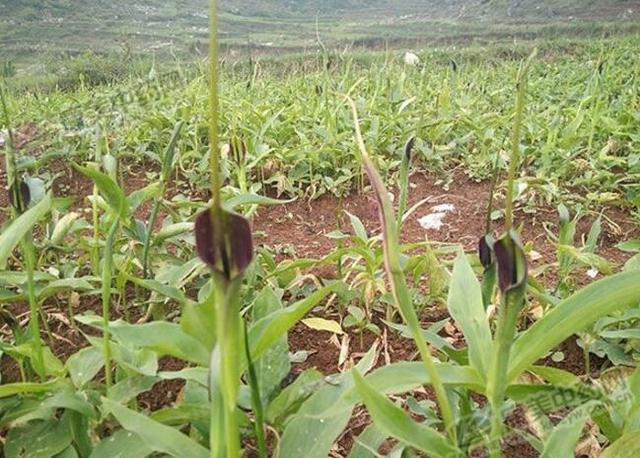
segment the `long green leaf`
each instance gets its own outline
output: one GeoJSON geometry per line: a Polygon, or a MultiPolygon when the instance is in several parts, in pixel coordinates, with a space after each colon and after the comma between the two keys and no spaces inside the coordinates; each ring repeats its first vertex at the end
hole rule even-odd
{"type": "Polygon", "coordinates": [[[576,445],[581,436],[583,428],[590,414],[590,409],[594,408],[594,403],[588,403],[574,410],[555,427],[545,442],[544,448],[540,458],[573,458],[576,445]]]}
{"type": "Polygon", "coordinates": [[[144,458],[152,454],[154,450],[148,446],[138,435],[132,432],[124,430],[119,430],[110,436],[103,439],[95,448],[89,458],[128,458],[133,457],[140,458],[144,458]]]}
{"type": "Polygon", "coordinates": [[[176,144],[184,124],[182,121],[177,123],[173,130],[171,138],[164,152],[162,159],[162,179],[166,182],[170,177],[171,171],[173,170],[174,158],[176,150],[176,144]]]}
{"type": "Polygon", "coordinates": [[[128,216],[129,209],[127,200],[123,190],[111,177],[97,170],[87,167],[83,167],[76,164],[72,164],[74,168],[91,179],[95,184],[100,192],[104,197],[106,201],[116,214],[123,218],[128,216]]]}
{"type": "Polygon", "coordinates": [[[170,426],[174,426],[176,427],[198,421],[209,422],[210,414],[210,410],[207,405],[193,404],[181,404],[174,407],[168,407],[157,411],[151,414],[150,418],[160,423],[170,426]]]}
{"type": "Polygon", "coordinates": [[[343,285],[336,282],[317,290],[306,298],[300,301],[295,304],[270,314],[253,325],[249,331],[249,340],[251,347],[251,356],[254,361],[260,356],[284,335],[292,327],[329,294],[338,290],[343,285]]]}
{"type": "Polygon", "coordinates": [[[390,435],[413,447],[417,448],[430,456],[447,457],[464,456],[460,450],[449,442],[449,440],[434,429],[414,421],[409,415],[383,395],[369,385],[358,371],[352,371],[356,388],[375,424],[390,435]]]}
{"type": "Polygon", "coordinates": [[[43,458],[56,457],[66,449],[71,443],[72,439],[69,427],[69,413],[64,413],[60,421],[52,420],[39,420],[14,427],[9,432],[2,450],[4,458],[43,458]]]}
{"type": "Polygon", "coordinates": [[[16,247],[24,237],[45,214],[50,211],[52,204],[51,194],[47,194],[41,201],[14,220],[9,227],[0,234],[0,270],[6,268],[8,258],[16,247]]]}
{"type": "MultiPolygon", "coordinates": [[[[47,298],[65,291],[87,292],[96,289],[86,278],[69,278],[67,279],[62,279],[53,281],[48,283],[41,289],[37,291],[38,300],[41,301],[47,298]]],[[[88,278],[92,279],[94,278],[90,277],[88,278]]]]}
{"type": "Polygon", "coordinates": [[[103,397],[102,401],[105,411],[112,413],[123,428],[138,435],[149,448],[157,452],[164,453],[177,458],[189,457],[192,458],[208,458],[209,454],[208,450],[187,436],[172,428],[157,422],[142,414],[136,412],[108,399],[103,397]]]}
{"type": "MultiPolygon", "coordinates": [[[[333,408],[345,392],[353,388],[353,379],[349,372],[328,378],[326,384],[315,392],[301,407],[297,414],[288,422],[283,434],[277,458],[284,458],[304,456],[306,458],[326,458],[332,446],[348,423],[354,406],[348,406],[342,410],[333,408]]],[[[375,344],[358,363],[355,368],[364,374],[369,371],[373,365],[377,349],[375,344]]]]}
{"type": "Polygon", "coordinates": [[[634,431],[636,432],[631,432],[624,435],[605,450],[601,457],[602,458],[635,458],[640,456],[640,431],[634,431]]]}
{"type": "Polygon", "coordinates": [[[240,194],[225,201],[224,205],[228,210],[233,211],[239,207],[251,205],[279,205],[291,203],[297,199],[281,200],[255,194],[240,194]]]}
{"type": "Polygon", "coordinates": [[[548,352],[572,335],[584,329],[590,324],[604,316],[618,310],[637,305],[640,301],[640,271],[633,271],[619,274],[603,279],[584,288],[559,304],[518,338],[513,347],[508,376],[510,382],[548,352]]]}
{"type": "Polygon", "coordinates": [[[180,289],[159,282],[151,279],[143,279],[133,276],[127,275],[127,279],[136,285],[159,294],[167,299],[172,299],[181,305],[190,304],[191,302],[180,289]]]}
{"type": "Polygon", "coordinates": [[[382,227],[382,233],[385,270],[388,278],[395,303],[412,334],[421,357],[429,374],[447,431],[455,441],[456,431],[453,414],[449,399],[435,367],[433,356],[422,337],[420,325],[414,305],[406,283],[406,280],[400,259],[400,240],[398,231],[399,227],[396,220],[392,203],[389,194],[379,173],[369,155],[362,136],[356,105],[348,96],[347,101],[351,107],[358,146],[363,167],[367,174],[377,200],[379,217],[382,227]]]}
{"type": "MultiPolygon", "coordinates": [[[[387,394],[400,394],[408,392],[431,382],[430,377],[422,363],[402,361],[385,366],[375,370],[366,377],[367,384],[380,393],[387,394]]],[[[467,388],[480,393],[484,393],[484,384],[477,372],[471,366],[462,366],[446,363],[439,363],[435,365],[443,384],[447,386],[467,388]]],[[[356,404],[361,401],[360,395],[356,389],[345,390],[345,391],[338,401],[333,406],[329,407],[327,413],[332,413],[352,408],[356,404]]]]}
{"type": "Polygon", "coordinates": [[[52,381],[54,382],[40,383],[19,383],[0,385],[0,398],[3,398],[19,394],[42,393],[56,390],[60,386],[60,382],[52,381]]]}
{"type": "Polygon", "coordinates": [[[451,315],[459,325],[464,334],[469,350],[469,359],[472,366],[477,370],[481,377],[485,379],[490,366],[490,359],[493,348],[491,333],[483,302],[481,287],[465,255],[461,252],[455,261],[453,271],[448,300],[448,308],[451,315]]]}
{"type": "Polygon", "coordinates": [[[387,434],[375,425],[370,425],[355,439],[355,443],[351,450],[348,458],[375,458],[378,456],[377,451],[387,438],[387,434]]]}
{"type": "Polygon", "coordinates": [[[266,415],[267,422],[272,425],[277,424],[286,418],[298,409],[304,400],[326,384],[324,377],[317,369],[313,368],[304,371],[297,377],[295,381],[282,390],[274,400],[269,403],[266,415]]]}
{"type": "MultiPolygon", "coordinates": [[[[203,344],[192,336],[184,332],[178,324],[166,322],[157,322],[135,325],[119,321],[109,323],[109,329],[116,340],[124,346],[149,349],[162,355],[168,355],[206,367],[209,363],[209,352],[203,344]]],[[[83,324],[101,329],[101,318],[95,315],[77,315],[75,319],[83,324]]]]}
{"type": "Polygon", "coordinates": [[[91,346],[80,350],[68,358],[65,364],[74,385],[78,388],[82,388],[93,379],[104,366],[104,359],[102,349],[91,346]]]}

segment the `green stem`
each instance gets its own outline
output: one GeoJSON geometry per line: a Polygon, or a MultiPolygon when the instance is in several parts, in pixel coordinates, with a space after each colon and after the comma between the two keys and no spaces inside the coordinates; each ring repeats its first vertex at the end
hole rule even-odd
{"type": "Polygon", "coordinates": [[[93,194],[92,205],[92,214],[93,236],[93,244],[91,254],[92,269],[95,275],[97,275],[99,271],[100,258],[99,239],[100,235],[99,216],[98,200],[97,199],[99,194],[97,186],[94,183],[92,194],[93,194]]]}
{"type": "Polygon", "coordinates": [[[34,367],[41,379],[45,378],[45,371],[43,349],[40,334],[40,326],[39,317],[40,311],[35,291],[34,272],[36,263],[35,256],[35,248],[33,243],[32,234],[28,233],[24,238],[22,243],[22,247],[25,259],[25,263],[27,276],[27,290],[30,313],[30,330],[33,341],[35,353],[35,362],[34,367]]]}
{"type": "MultiPolygon", "coordinates": [[[[493,359],[488,378],[487,389],[487,395],[491,408],[491,422],[489,451],[491,458],[498,458],[502,457],[501,446],[501,441],[503,430],[503,419],[502,410],[508,382],[507,375],[511,349],[516,331],[518,315],[524,302],[524,291],[502,291],[502,300],[500,308],[494,342],[493,359]]],[[[513,228],[513,208],[515,176],[519,166],[519,152],[525,97],[525,91],[526,77],[531,63],[537,52],[536,49],[519,69],[517,80],[517,89],[514,126],[512,136],[512,146],[507,185],[506,208],[506,222],[507,232],[513,228]]]]}
{"type": "Polygon", "coordinates": [[[494,357],[491,371],[489,375],[487,394],[491,407],[491,419],[490,446],[491,458],[497,458],[501,456],[500,440],[502,436],[503,426],[503,419],[502,410],[507,384],[507,374],[511,349],[512,344],[515,336],[518,314],[520,309],[515,303],[508,304],[504,300],[500,311],[496,333],[496,337],[494,345],[494,357]]]}
{"type": "Polygon", "coordinates": [[[499,172],[499,164],[500,154],[501,148],[497,148],[496,155],[494,161],[493,168],[490,191],[488,202],[486,215],[485,230],[485,235],[489,234],[491,230],[492,217],[495,194],[499,172]]]}
{"type": "Polygon", "coordinates": [[[112,381],[111,351],[110,344],[110,334],[109,330],[110,314],[111,287],[112,283],[113,259],[113,246],[119,225],[119,221],[116,217],[110,228],[105,244],[104,255],[104,263],[102,271],[102,307],[103,329],[103,351],[105,366],[105,377],[107,390],[111,387],[112,381]]]}
{"type": "Polygon", "coordinates": [[[210,152],[211,195],[214,205],[214,209],[219,210],[220,206],[220,192],[221,186],[220,177],[219,138],[219,131],[218,122],[219,110],[218,87],[218,43],[217,36],[218,28],[217,5],[217,0],[210,0],[209,30],[210,34],[209,39],[209,103],[210,115],[209,130],[210,152]]]}
{"type": "Polygon", "coordinates": [[[505,211],[506,227],[507,231],[512,229],[513,225],[513,211],[514,189],[515,176],[519,166],[519,151],[521,136],[523,115],[525,100],[525,89],[527,73],[531,63],[537,52],[535,49],[524,65],[520,68],[517,79],[517,88],[515,112],[514,127],[512,133],[512,144],[506,195],[506,207],[505,211]]]}
{"type": "Polygon", "coordinates": [[[258,379],[250,353],[250,347],[248,337],[248,332],[246,322],[244,325],[244,333],[245,355],[247,360],[248,376],[251,392],[252,403],[255,416],[255,422],[254,426],[258,448],[258,454],[259,458],[267,458],[267,450],[264,432],[264,417],[262,400],[261,399],[258,379]]]}
{"type": "MultiPolygon", "coordinates": [[[[40,335],[39,308],[35,291],[34,272],[36,265],[36,256],[31,231],[25,235],[21,245],[25,260],[25,264],[27,272],[27,291],[30,313],[30,330],[34,345],[35,356],[34,369],[43,380],[45,376],[44,358],[41,339],[40,335]]],[[[2,110],[5,125],[8,132],[8,140],[5,152],[5,169],[7,178],[7,182],[11,187],[13,195],[13,202],[19,203],[17,208],[25,208],[29,202],[22,202],[22,196],[20,192],[20,188],[16,174],[17,169],[13,147],[14,141],[11,126],[8,106],[4,88],[4,84],[0,84],[0,103],[2,110]]],[[[17,217],[17,210],[13,206],[12,211],[13,218],[17,217]]]]}
{"type": "MultiPolygon", "coordinates": [[[[4,85],[0,83],[0,103],[2,110],[4,121],[8,134],[8,140],[5,151],[5,169],[7,177],[7,183],[10,185],[14,183],[15,179],[16,168],[13,147],[14,142],[13,139],[13,134],[10,121],[8,104],[7,104],[4,85]]],[[[14,199],[19,196],[18,187],[14,186],[14,199]]],[[[13,201],[18,202],[18,199],[13,201]]]]}
{"type": "MultiPolygon", "coordinates": [[[[219,78],[218,61],[218,42],[217,35],[218,29],[217,0],[210,0],[209,33],[209,103],[210,112],[209,131],[210,155],[210,168],[211,190],[212,208],[210,212],[213,232],[215,234],[222,234],[226,225],[226,214],[222,211],[220,165],[219,136],[219,103],[218,82],[219,78]]],[[[217,245],[213,248],[217,251],[215,258],[217,265],[213,267],[221,272],[225,269],[224,261],[228,252],[217,245]]]]}
{"type": "MultiPolygon", "coordinates": [[[[147,231],[144,242],[142,258],[143,270],[143,278],[147,278],[149,271],[148,267],[149,265],[149,255],[152,235],[156,222],[159,212],[162,196],[155,201],[155,202],[150,215],[147,227],[147,231]]],[[[161,196],[164,195],[164,182],[161,191],[161,196]]]]}
{"type": "Polygon", "coordinates": [[[398,221],[399,233],[401,229],[404,216],[407,208],[408,202],[409,179],[410,159],[411,151],[407,151],[410,146],[406,146],[401,165],[399,175],[399,184],[400,188],[397,219],[398,221]]]}
{"type": "Polygon", "coordinates": [[[428,348],[423,336],[418,320],[404,317],[411,331],[414,341],[415,341],[427,373],[428,374],[440,408],[444,423],[446,433],[451,437],[453,444],[457,443],[457,435],[453,413],[444,385],[436,367],[433,356],[428,348]]]}
{"type": "MultiPolygon", "coordinates": [[[[13,132],[11,128],[11,123],[8,105],[6,99],[5,91],[2,84],[0,84],[0,106],[1,106],[5,124],[8,134],[8,139],[5,151],[5,167],[7,182],[11,189],[13,202],[21,202],[21,198],[20,187],[17,178],[17,168],[15,156],[13,148],[14,143],[13,132]]],[[[14,206],[12,209],[12,217],[14,218],[18,216],[14,206]]],[[[17,206],[23,209],[24,205],[21,204],[17,206]]]]}
{"type": "MultiPolygon", "coordinates": [[[[226,449],[225,458],[240,458],[240,436],[236,411],[240,373],[240,360],[234,356],[242,346],[241,333],[240,299],[239,290],[242,283],[241,278],[229,281],[221,274],[214,271],[214,284],[217,310],[216,317],[218,345],[220,352],[220,390],[222,405],[224,434],[226,449]]],[[[211,444],[212,448],[219,447],[219,444],[211,444]]]]}
{"type": "Polygon", "coordinates": [[[415,341],[434,390],[443,419],[446,433],[451,437],[453,443],[457,445],[457,437],[453,413],[444,385],[435,365],[434,359],[425,342],[417,315],[409,291],[400,261],[399,229],[390,198],[379,173],[372,162],[363,140],[356,106],[352,99],[347,97],[353,115],[356,138],[360,152],[363,166],[375,191],[378,202],[381,222],[383,226],[383,243],[385,262],[385,269],[389,278],[393,295],[402,316],[410,330],[415,341]]]}

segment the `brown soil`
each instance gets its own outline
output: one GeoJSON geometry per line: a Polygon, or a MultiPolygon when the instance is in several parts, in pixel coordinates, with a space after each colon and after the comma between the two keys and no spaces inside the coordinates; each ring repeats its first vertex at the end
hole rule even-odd
{"type": "MultiPolygon", "coordinates": [[[[153,412],[172,405],[178,400],[185,385],[185,381],[176,379],[177,380],[164,380],[159,382],[150,391],[140,394],[137,399],[140,406],[146,411],[153,412]]],[[[162,357],[159,362],[159,371],[178,371],[183,369],[188,366],[185,362],[171,357],[162,357]]]]}
{"type": "MultiPolygon", "coordinates": [[[[584,350],[578,345],[576,336],[573,336],[558,346],[553,352],[561,352],[564,356],[561,361],[557,362],[553,361],[551,354],[538,363],[546,366],[560,368],[579,376],[586,375],[585,358],[584,350]]],[[[606,359],[600,358],[593,354],[590,354],[590,377],[597,378],[603,366],[607,363],[606,359]]]]}
{"type": "MultiPolygon", "coordinates": [[[[325,236],[338,228],[338,219],[343,220],[340,225],[343,232],[350,232],[351,228],[344,211],[354,214],[360,218],[371,235],[380,232],[377,204],[371,191],[364,194],[353,193],[342,201],[330,195],[325,195],[312,202],[297,200],[292,203],[262,208],[254,220],[254,231],[263,236],[256,241],[272,247],[292,246],[298,257],[322,257],[335,248],[335,242],[325,236]]],[[[428,240],[444,243],[460,244],[467,250],[475,250],[479,239],[484,234],[486,207],[491,185],[487,182],[476,182],[457,172],[451,184],[451,191],[445,192],[440,184],[441,177],[418,174],[412,175],[409,207],[428,198],[428,202],[419,208],[403,226],[402,238],[404,242],[416,242],[428,240]],[[454,204],[455,210],[445,216],[443,226],[436,230],[426,230],[419,225],[418,218],[431,212],[431,207],[443,204],[454,204]]],[[[609,224],[605,218],[599,244],[598,253],[614,263],[623,263],[630,255],[616,249],[615,244],[640,236],[640,229],[632,220],[628,209],[617,207],[608,207],[603,214],[617,225],[609,224]]],[[[532,214],[526,214],[521,209],[516,212],[516,223],[523,224],[522,243],[531,242],[543,258],[531,262],[533,268],[554,261],[555,250],[546,233],[543,224],[551,222],[557,234],[558,216],[554,209],[540,207],[532,214]]],[[[586,236],[595,217],[581,219],[576,236],[576,243],[586,236]]],[[[497,231],[503,229],[499,221],[493,228],[497,231]]]]}

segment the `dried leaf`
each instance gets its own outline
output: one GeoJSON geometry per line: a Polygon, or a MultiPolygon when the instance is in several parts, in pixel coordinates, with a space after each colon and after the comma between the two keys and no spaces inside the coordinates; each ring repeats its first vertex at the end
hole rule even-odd
{"type": "Polygon", "coordinates": [[[340,335],[344,333],[339,323],[336,322],[336,321],[319,318],[309,318],[301,321],[308,327],[314,330],[331,332],[335,334],[340,334],[340,335]]]}
{"type": "Polygon", "coordinates": [[[341,343],[339,356],[338,367],[343,368],[343,366],[347,360],[349,356],[350,341],[350,337],[348,334],[343,336],[341,343]]]}

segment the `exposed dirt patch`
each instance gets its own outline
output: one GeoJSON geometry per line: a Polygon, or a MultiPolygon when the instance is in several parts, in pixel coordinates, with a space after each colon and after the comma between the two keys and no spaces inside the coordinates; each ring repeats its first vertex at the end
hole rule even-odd
{"type": "MultiPolygon", "coordinates": [[[[558,346],[553,352],[562,352],[563,358],[559,361],[553,361],[552,354],[537,363],[541,365],[563,369],[576,375],[586,375],[586,363],[584,350],[578,345],[576,336],[573,336],[558,346]]],[[[608,361],[598,357],[591,352],[589,365],[590,369],[590,376],[597,378],[603,365],[608,361]]]]}
{"type": "MultiPolygon", "coordinates": [[[[177,401],[180,396],[185,385],[185,381],[176,379],[177,380],[163,380],[155,384],[153,389],[139,395],[137,399],[140,406],[147,411],[153,412],[172,405],[177,401]]],[[[185,362],[171,357],[162,357],[159,362],[159,371],[178,371],[183,369],[188,366],[185,362]]]]}
{"type": "MultiPolygon", "coordinates": [[[[327,195],[311,202],[300,200],[287,204],[260,209],[254,220],[254,228],[258,235],[257,242],[274,247],[290,247],[298,257],[319,258],[329,253],[337,245],[326,235],[339,228],[344,232],[352,232],[345,211],[358,216],[371,234],[380,233],[380,226],[377,205],[372,192],[361,194],[353,193],[343,200],[327,195]]],[[[409,207],[423,201],[428,200],[412,214],[403,226],[402,237],[403,242],[417,242],[427,240],[443,243],[461,244],[466,250],[475,250],[479,239],[485,233],[486,205],[490,190],[489,182],[476,182],[459,173],[454,175],[450,191],[443,191],[440,177],[418,174],[412,175],[409,207]],[[441,228],[424,229],[418,221],[420,217],[436,211],[440,205],[453,205],[453,210],[444,215],[441,228]]],[[[516,224],[523,224],[522,243],[530,242],[541,257],[530,261],[533,268],[555,261],[556,251],[545,230],[546,225],[556,234],[560,223],[557,210],[548,208],[537,208],[535,213],[525,213],[523,207],[516,210],[516,224]]],[[[621,264],[629,258],[629,254],[616,250],[615,245],[623,241],[640,236],[640,229],[632,219],[628,208],[610,207],[604,210],[603,230],[598,245],[598,253],[617,264],[621,264]]],[[[596,216],[581,219],[574,238],[578,244],[585,238],[596,216]]],[[[502,231],[502,223],[498,220],[493,226],[495,231],[502,231]]]]}

